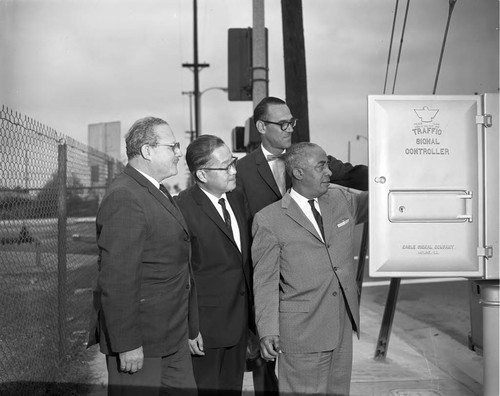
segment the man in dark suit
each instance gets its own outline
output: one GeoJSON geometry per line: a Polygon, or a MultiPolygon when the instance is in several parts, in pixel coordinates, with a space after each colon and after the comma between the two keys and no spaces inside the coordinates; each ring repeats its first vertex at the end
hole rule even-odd
{"type": "Polygon", "coordinates": [[[235,189],[236,171],[236,159],[221,139],[211,135],[202,135],[189,145],[186,152],[186,161],[195,184],[182,192],[175,198],[186,220],[192,240],[192,262],[197,291],[197,298],[199,309],[200,335],[196,339],[190,340],[195,377],[200,395],[240,395],[242,390],[247,336],[249,322],[251,286],[250,261],[249,222],[250,217],[242,194],[231,190],[235,189]]]}
{"type": "Polygon", "coordinates": [[[287,173],[292,176],[292,187],[279,202],[274,203],[259,211],[254,217],[252,231],[253,235],[252,254],[254,273],[255,314],[263,359],[279,359],[279,393],[285,395],[349,395],[352,366],[352,329],[356,331],[359,338],[359,313],[353,240],[354,226],[368,219],[368,192],[352,193],[341,187],[329,187],[331,174],[326,153],[314,143],[303,142],[290,146],[285,155],[287,173]]]}
{"type": "MultiPolygon", "coordinates": [[[[291,178],[285,173],[284,161],[280,157],[292,143],[291,136],[298,121],[293,117],[289,108],[283,100],[273,97],[266,97],[255,107],[253,117],[256,127],[261,137],[261,146],[238,161],[237,168],[237,190],[242,191],[247,200],[252,216],[266,206],[281,199],[285,192],[291,185],[291,178]]],[[[329,182],[360,190],[368,190],[368,168],[363,165],[354,166],[348,163],[344,163],[328,155],[331,174],[329,182]]],[[[257,394],[269,394],[278,392],[277,379],[275,373],[275,361],[270,361],[263,365],[258,365],[253,371],[254,388],[257,394]]]]}
{"type": "Polygon", "coordinates": [[[112,182],[102,201],[96,217],[97,241],[99,249],[99,271],[97,287],[94,296],[94,314],[92,318],[89,345],[99,342],[101,352],[105,354],[108,371],[108,395],[196,395],[196,388],[187,339],[196,337],[198,330],[196,300],[189,297],[194,285],[190,265],[190,238],[184,218],[165,187],[160,182],[177,173],[177,163],[181,154],[180,147],[169,125],[161,118],[147,117],[134,122],[126,137],[128,164],[123,173],[112,182]]]}

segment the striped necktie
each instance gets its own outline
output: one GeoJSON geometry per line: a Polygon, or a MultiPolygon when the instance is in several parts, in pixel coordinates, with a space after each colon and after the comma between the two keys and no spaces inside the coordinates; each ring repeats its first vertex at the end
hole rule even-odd
{"type": "Polygon", "coordinates": [[[324,241],[326,241],[325,239],[323,223],[322,217],[315,207],[315,200],[313,199],[307,201],[310,204],[312,212],[320,230],[324,241]]]}
{"type": "Polygon", "coordinates": [[[160,182],[160,186],[159,188],[162,193],[167,196],[171,203],[175,206],[173,199],[173,198],[166,187],[162,184],[160,182]]]}
{"type": "Polygon", "coordinates": [[[223,213],[224,221],[229,232],[232,237],[234,237],[231,225],[231,220],[230,215],[226,207],[225,200],[224,198],[220,198],[218,202],[221,205],[223,213]]]}

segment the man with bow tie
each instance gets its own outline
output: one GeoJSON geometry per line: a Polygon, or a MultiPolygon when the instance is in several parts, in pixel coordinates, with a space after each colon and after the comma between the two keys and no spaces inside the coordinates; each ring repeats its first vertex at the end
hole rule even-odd
{"type": "MultiPolygon", "coordinates": [[[[289,108],[283,100],[273,97],[265,97],[254,109],[253,119],[256,127],[261,137],[261,146],[238,161],[237,172],[237,189],[246,194],[252,216],[262,208],[282,198],[283,194],[291,186],[291,180],[286,174],[282,159],[278,157],[292,144],[292,134],[300,121],[293,117],[289,108]]],[[[354,166],[349,163],[345,163],[328,155],[331,173],[330,182],[363,191],[368,189],[368,168],[363,165],[354,166]]]]}
{"type": "MultiPolygon", "coordinates": [[[[238,161],[237,167],[236,188],[245,194],[252,217],[264,207],[281,199],[291,185],[291,179],[286,174],[283,160],[281,157],[292,144],[292,134],[299,121],[293,116],[285,101],[275,97],[266,97],[255,107],[253,117],[255,125],[261,137],[261,146],[238,161]]],[[[328,155],[328,165],[331,172],[330,182],[359,190],[368,190],[368,169],[365,165],[352,166],[328,155]]],[[[254,369],[253,376],[256,395],[277,393],[277,379],[275,373],[275,363],[271,361],[254,369]]]]}

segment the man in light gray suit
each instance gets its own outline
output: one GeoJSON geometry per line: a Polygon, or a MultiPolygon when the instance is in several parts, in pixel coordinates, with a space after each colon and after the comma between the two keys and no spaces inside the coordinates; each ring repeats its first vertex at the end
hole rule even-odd
{"type": "Polygon", "coordinates": [[[359,338],[359,314],[353,241],[354,225],[368,220],[368,196],[366,192],[355,194],[340,188],[329,188],[331,171],[328,166],[328,159],[324,150],[312,143],[298,143],[288,149],[284,158],[287,172],[292,178],[292,188],[281,200],[261,210],[254,216],[252,255],[254,270],[254,285],[256,320],[262,357],[267,360],[278,359],[279,394],[349,395],[352,367],[352,330],[356,331],[359,338]]]}

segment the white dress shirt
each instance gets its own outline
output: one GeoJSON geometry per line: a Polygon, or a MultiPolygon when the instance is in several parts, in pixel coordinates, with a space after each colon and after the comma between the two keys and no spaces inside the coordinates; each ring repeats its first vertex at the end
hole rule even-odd
{"type": "MultiPolygon", "coordinates": [[[[292,188],[290,190],[290,195],[298,205],[303,212],[313,225],[321,239],[324,242],[319,226],[312,212],[311,207],[309,203],[309,199],[303,196],[297,192],[292,188]]],[[[317,198],[315,198],[315,207],[320,215],[321,213],[319,203],[317,198]]]]}
{"type": "Polygon", "coordinates": [[[229,202],[225,193],[218,197],[205,190],[202,187],[201,190],[205,193],[212,203],[220,215],[224,222],[224,217],[222,207],[218,202],[220,198],[225,198],[226,208],[229,213],[231,220],[231,227],[233,232],[233,236],[238,248],[241,253],[241,239],[240,232],[237,220],[229,202]]]}
{"type": "MultiPolygon", "coordinates": [[[[275,180],[279,188],[282,195],[286,192],[286,172],[284,164],[284,160],[274,159],[270,161],[268,159],[268,164],[273,174],[275,180]]],[[[269,155],[275,155],[265,149],[263,145],[260,145],[265,158],[269,155]]],[[[283,150],[279,155],[284,154],[286,150],[283,150]]]]}

